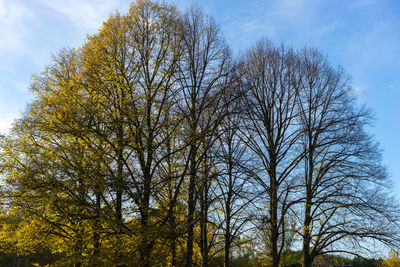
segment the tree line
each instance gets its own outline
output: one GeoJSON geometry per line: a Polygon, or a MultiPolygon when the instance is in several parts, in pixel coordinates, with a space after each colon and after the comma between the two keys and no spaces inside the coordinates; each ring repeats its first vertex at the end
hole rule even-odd
{"type": "Polygon", "coordinates": [[[372,252],[380,245],[395,248],[399,245],[397,205],[390,197],[389,183],[377,143],[368,131],[373,117],[370,110],[357,104],[348,76],[341,67],[332,68],[325,55],[314,48],[295,49],[285,44],[277,44],[263,38],[239,57],[234,58],[214,19],[195,6],[182,13],[174,5],[144,0],[134,2],[126,15],[115,13],[106,20],[98,33],[88,37],[80,48],[60,51],[42,73],[34,76],[30,87],[35,97],[1,142],[1,202],[0,249],[3,253],[36,260],[58,266],[234,266],[235,259],[248,252],[252,252],[254,266],[283,266],[291,251],[301,249],[303,266],[310,267],[319,255],[345,253],[362,256],[372,252]]]}

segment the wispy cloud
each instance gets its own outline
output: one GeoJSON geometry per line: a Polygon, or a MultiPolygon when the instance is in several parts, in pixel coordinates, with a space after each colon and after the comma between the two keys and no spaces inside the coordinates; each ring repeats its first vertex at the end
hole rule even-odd
{"type": "Polygon", "coordinates": [[[24,47],[24,42],[27,37],[28,33],[27,24],[26,26],[27,19],[32,18],[33,14],[23,5],[16,1],[0,0],[0,34],[1,38],[0,45],[0,49],[12,49],[19,50],[24,47]]]}
{"type": "MultiPolygon", "coordinates": [[[[0,115],[1,113],[0,120],[0,134],[7,134],[12,124],[18,116],[19,114],[18,108],[14,106],[8,104],[8,103],[0,101],[0,115]]],[[[3,89],[1,88],[0,88],[1,91],[3,89]]]]}
{"type": "Polygon", "coordinates": [[[224,23],[224,30],[229,38],[240,38],[244,40],[252,39],[251,43],[262,36],[265,36],[273,40],[290,42],[296,38],[301,38],[307,36],[312,36],[311,40],[322,38],[341,27],[343,23],[339,20],[321,20],[320,13],[325,6],[318,1],[312,0],[275,0],[271,1],[266,1],[249,4],[246,8],[247,12],[241,11],[242,16],[238,16],[233,12],[224,23]]]}
{"type": "Polygon", "coordinates": [[[0,120],[0,134],[6,134],[9,132],[13,122],[14,122],[18,114],[10,113],[3,115],[2,116],[0,120]]]}
{"type": "Polygon", "coordinates": [[[363,88],[359,86],[355,86],[353,89],[354,93],[357,95],[361,94],[363,90],[363,88]]]}
{"type": "Polygon", "coordinates": [[[280,1],[276,1],[271,10],[270,15],[273,17],[283,19],[290,22],[301,23],[308,21],[313,19],[311,14],[314,9],[313,7],[314,1],[310,0],[282,0],[280,1]]]}
{"type": "Polygon", "coordinates": [[[223,28],[228,38],[236,38],[239,36],[244,40],[248,39],[248,38],[252,39],[256,36],[258,36],[261,34],[266,36],[271,37],[275,36],[276,31],[274,26],[267,23],[261,23],[265,19],[258,17],[252,19],[246,20],[241,20],[231,21],[228,25],[223,28]]]}
{"type": "Polygon", "coordinates": [[[323,37],[323,36],[328,34],[332,32],[333,31],[337,30],[343,24],[339,21],[333,21],[332,23],[324,25],[317,27],[313,34],[318,37],[323,37]]]}
{"type": "Polygon", "coordinates": [[[115,10],[120,6],[119,1],[111,0],[100,1],[90,0],[83,1],[81,0],[67,0],[63,1],[45,0],[41,0],[41,3],[61,14],[74,24],[75,26],[80,28],[85,31],[89,30],[91,31],[96,29],[100,27],[102,22],[106,19],[110,12],[110,10],[115,10]]]}
{"type": "Polygon", "coordinates": [[[350,8],[357,8],[374,7],[378,7],[379,5],[379,1],[375,0],[355,0],[357,1],[350,2],[350,8]]]}

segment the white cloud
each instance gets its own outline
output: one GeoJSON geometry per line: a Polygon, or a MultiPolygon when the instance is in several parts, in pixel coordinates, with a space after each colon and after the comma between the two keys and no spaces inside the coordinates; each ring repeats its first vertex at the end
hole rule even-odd
{"type": "Polygon", "coordinates": [[[19,115],[19,111],[17,111],[14,107],[14,109],[7,104],[7,103],[0,101],[0,115],[1,113],[0,120],[0,134],[7,134],[11,126],[14,121],[19,115]]]}
{"type": "Polygon", "coordinates": [[[275,28],[270,25],[266,23],[262,23],[263,18],[254,18],[256,19],[245,21],[232,21],[229,25],[229,27],[225,27],[228,33],[229,38],[230,37],[235,37],[240,36],[243,38],[247,38],[252,36],[253,35],[257,35],[261,32],[265,35],[270,37],[275,35],[275,28]]]}
{"type": "Polygon", "coordinates": [[[13,83],[12,81],[13,88],[14,88],[20,93],[25,94],[27,93],[29,89],[29,85],[27,83],[19,81],[14,81],[13,83]]]}
{"type": "Polygon", "coordinates": [[[7,114],[7,116],[5,116],[3,115],[0,120],[0,134],[7,134],[9,131],[12,125],[12,124],[17,116],[17,114],[7,114]]]}
{"type": "Polygon", "coordinates": [[[350,8],[358,8],[373,7],[377,7],[379,1],[375,0],[357,0],[350,3],[350,8]]]}
{"type": "Polygon", "coordinates": [[[364,90],[359,86],[355,86],[353,89],[354,93],[357,95],[361,94],[364,90]]]}
{"type": "Polygon", "coordinates": [[[90,30],[90,31],[98,29],[110,13],[120,8],[119,1],[111,0],[100,1],[90,0],[82,1],[84,0],[66,0],[62,1],[46,0],[41,0],[42,4],[46,5],[64,16],[73,23],[76,27],[83,28],[84,31],[90,30]]]}
{"type": "Polygon", "coordinates": [[[264,14],[264,18],[272,20],[276,19],[292,23],[304,23],[313,19],[312,13],[315,9],[313,0],[275,0],[268,6],[261,7],[266,11],[264,14]]]}
{"type": "Polygon", "coordinates": [[[313,0],[273,0],[275,1],[260,2],[245,7],[248,12],[243,12],[243,16],[231,15],[228,22],[224,24],[224,29],[228,37],[232,38],[236,38],[239,36],[244,39],[256,39],[262,36],[265,36],[271,39],[282,39],[282,32],[289,29],[296,29],[301,30],[308,27],[310,25],[316,25],[313,29],[313,35],[322,36],[331,31],[335,30],[339,24],[336,22],[329,23],[328,25],[320,25],[316,23],[316,15],[318,12],[318,2],[313,0]]]}
{"type": "Polygon", "coordinates": [[[330,33],[335,30],[340,26],[342,26],[342,23],[338,21],[333,21],[333,22],[316,28],[315,32],[313,33],[315,37],[316,36],[321,37],[330,33]]]}
{"type": "Polygon", "coordinates": [[[28,31],[26,23],[28,18],[33,18],[33,15],[26,7],[15,1],[7,0],[0,0],[0,33],[1,39],[0,44],[0,48],[9,50],[10,49],[20,50],[20,49],[24,48],[24,41],[28,34],[28,31]]]}
{"type": "Polygon", "coordinates": [[[299,23],[303,23],[309,21],[313,19],[312,12],[314,9],[313,7],[314,1],[310,0],[281,0],[275,2],[275,5],[271,9],[270,15],[273,17],[286,20],[287,21],[298,24],[299,23]]]}

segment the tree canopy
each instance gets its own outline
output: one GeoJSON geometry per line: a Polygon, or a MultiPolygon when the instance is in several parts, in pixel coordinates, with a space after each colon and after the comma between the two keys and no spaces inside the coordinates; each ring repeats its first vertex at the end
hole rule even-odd
{"type": "MultiPolygon", "coordinates": [[[[277,266],[299,262],[308,267],[326,254],[345,253],[362,256],[375,252],[374,245],[395,248],[399,245],[399,208],[390,196],[390,182],[380,158],[379,147],[368,130],[372,120],[371,111],[357,104],[348,76],[341,67],[334,68],[318,49],[307,47],[297,50],[285,44],[277,45],[264,38],[237,58],[233,57],[215,21],[196,6],[182,13],[174,5],[144,0],[132,4],[128,14],[112,14],[96,34],[88,37],[81,47],[59,51],[42,73],[34,76],[31,86],[35,98],[20,119],[16,120],[10,133],[1,138],[0,253],[32,264],[62,266],[238,266],[277,266]]],[[[393,259],[384,263],[392,266],[393,259]]]]}

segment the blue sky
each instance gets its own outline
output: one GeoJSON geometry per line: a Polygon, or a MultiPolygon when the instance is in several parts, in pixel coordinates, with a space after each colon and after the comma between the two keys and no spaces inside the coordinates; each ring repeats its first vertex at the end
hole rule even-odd
{"type": "MultiPolygon", "coordinates": [[[[365,104],[376,113],[376,122],[371,131],[380,143],[383,151],[383,161],[386,166],[395,186],[395,194],[400,197],[400,0],[294,0],[234,1],[200,0],[196,2],[206,13],[215,17],[233,51],[237,54],[254,44],[257,39],[265,37],[277,42],[285,42],[299,49],[305,45],[316,47],[327,54],[333,65],[342,65],[348,74],[352,76],[352,84],[360,104],[365,104]]],[[[32,97],[28,89],[32,74],[41,72],[46,64],[50,63],[51,53],[55,53],[64,47],[77,47],[83,43],[86,35],[95,33],[109,14],[117,10],[124,14],[129,8],[129,1],[113,0],[0,0],[0,132],[5,133],[14,119],[18,117],[32,97]]],[[[193,2],[178,0],[173,2],[183,9],[193,2]]]]}

